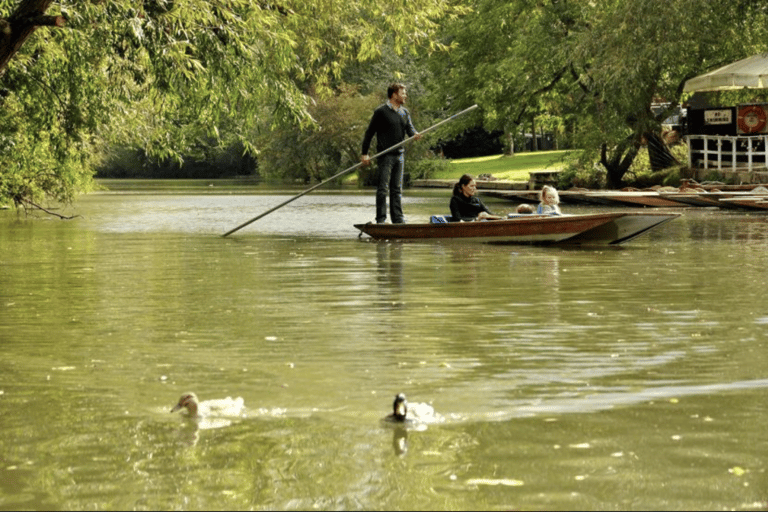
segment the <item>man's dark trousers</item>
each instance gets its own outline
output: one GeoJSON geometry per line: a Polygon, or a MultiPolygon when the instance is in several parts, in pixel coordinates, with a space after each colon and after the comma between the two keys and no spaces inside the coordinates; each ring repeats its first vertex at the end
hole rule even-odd
{"type": "Polygon", "coordinates": [[[378,176],[376,200],[376,222],[381,223],[385,222],[387,217],[387,197],[389,197],[390,217],[392,223],[405,223],[402,207],[402,185],[404,165],[404,153],[393,152],[392,154],[387,154],[383,155],[378,158],[378,176]]]}

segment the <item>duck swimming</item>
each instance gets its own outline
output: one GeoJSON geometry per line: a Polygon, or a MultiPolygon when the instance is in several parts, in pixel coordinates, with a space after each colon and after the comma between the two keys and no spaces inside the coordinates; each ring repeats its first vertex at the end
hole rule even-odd
{"type": "Polygon", "coordinates": [[[440,423],[444,421],[443,417],[435,412],[431,405],[424,403],[409,403],[403,393],[398,393],[393,402],[393,412],[384,418],[385,421],[400,423],[405,423],[414,426],[426,428],[426,424],[440,423]]]}
{"type": "Polygon", "coordinates": [[[210,400],[200,402],[195,394],[190,392],[184,394],[180,397],[178,403],[169,411],[172,413],[180,410],[186,408],[191,418],[212,417],[242,417],[245,409],[243,397],[210,400]]]}
{"type": "Polygon", "coordinates": [[[408,410],[407,401],[406,396],[402,393],[400,393],[395,396],[393,403],[393,410],[392,414],[388,415],[385,419],[389,421],[400,422],[405,422],[408,410]]]}

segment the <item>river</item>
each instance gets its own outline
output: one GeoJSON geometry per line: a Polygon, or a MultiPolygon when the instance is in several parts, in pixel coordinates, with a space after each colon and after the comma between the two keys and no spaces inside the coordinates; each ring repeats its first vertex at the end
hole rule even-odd
{"type": "MultiPolygon", "coordinates": [[[[684,215],[619,248],[591,249],[442,242],[375,242],[358,234],[351,224],[373,220],[373,192],[326,191],[312,193],[223,239],[221,234],[291,197],[291,193],[243,193],[233,190],[102,192],[86,195],[62,213],[79,215],[72,221],[0,210],[0,509],[407,509],[486,510],[505,509],[599,510],[766,509],[768,494],[765,391],[768,387],[768,218],[763,214],[705,209],[675,209],[684,215]],[[187,390],[203,400],[242,396],[246,412],[221,422],[193,421],[169,410],[187,390]],[[413,404],[431,404],[435,416],[403,426],[382,422],[399,391],[413,404]]],[[[411,222],[446,212],[448,191],[405,191],[404,208],[411,222]]],[[[494,211],[510,211],[514,205],[487,199],[494,211]]],[[[571,213],[602,210],[564,205],[571,213]]]]}

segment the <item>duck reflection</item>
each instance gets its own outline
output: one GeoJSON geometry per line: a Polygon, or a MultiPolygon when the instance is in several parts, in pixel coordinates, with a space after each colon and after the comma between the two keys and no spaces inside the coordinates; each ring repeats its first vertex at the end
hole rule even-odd
{"type": "Polygon", "coordinates": [[[392,444],[395,455],[399,456],[403,456],[407,453],[408,449],[408,433],[406,427],[399,425],[394,428],[393,433],[393,437],[392,444]]]}
{"type": "Polygon", "coordinates": [[[195,446],[199,440],[199,426],[194,419],[189,419],[182,424],[175,432],[180,444],[189,447],[195,446]]]}

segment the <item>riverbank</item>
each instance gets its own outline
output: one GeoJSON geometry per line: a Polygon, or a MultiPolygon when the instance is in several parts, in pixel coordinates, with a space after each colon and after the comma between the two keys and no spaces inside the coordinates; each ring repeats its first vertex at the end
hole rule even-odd
{"type": "Polygon", "coordinates": [[[573,150],[559,150],[557,151],[542,151],[519,153],[512,155],[497,155],[451,160],[448,170],[436,173],[432,178],[440,180],[451,180],[456,181],[461,175],[466,173],[475,177],[492,176],[494,180],[510,182],[527,182],[531,172],[558,172],[564,168],[565,160],[573,150]]]}

